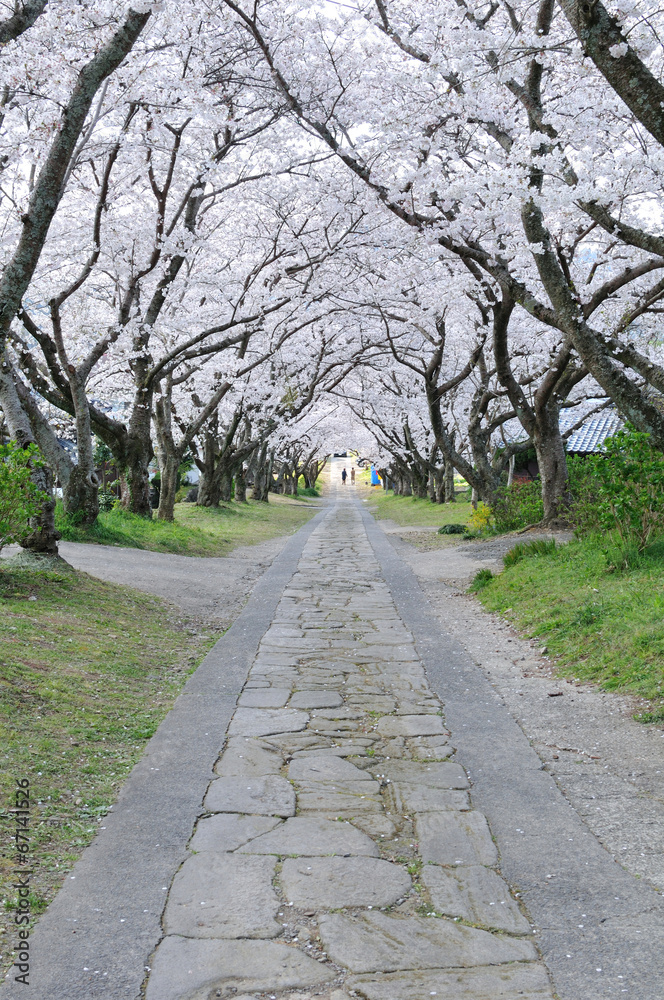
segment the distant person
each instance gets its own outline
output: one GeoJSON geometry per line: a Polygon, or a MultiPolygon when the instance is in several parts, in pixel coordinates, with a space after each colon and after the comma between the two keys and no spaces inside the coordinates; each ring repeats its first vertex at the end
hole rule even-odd
{"type": "Polygon", "coordinates": [[[355,485],[355,469],[356,468],[352,467],[351,472],[351,485],[355,485]]]}
{"type": "Polygon", "coordinates": [[[347,472],[345,467],[344,466],[341,476],[342,480],[342,484],[345,485],[346,484],[347,476],[347,472]]]}

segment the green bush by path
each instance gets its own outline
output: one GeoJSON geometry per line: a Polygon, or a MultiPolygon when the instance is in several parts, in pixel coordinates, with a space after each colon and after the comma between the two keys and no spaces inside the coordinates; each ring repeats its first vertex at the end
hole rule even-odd
{"type": "Polygon", "coordinates": [[[118,508],[100,514],[96,523],[88,530],[69,523],[59,504],[56,514],[56,524],[64,540],[128,547],[195,556],[226,556],[238,545],[256,544],[277,536],[294,532],[316,512],[315,506],[305,507],[308,500],[271,495],[268,504],[250,501],[246,504],[232,503],[218,507],[203,508],[193,504],[179,503],[175,505],[175,522],[158,521],[156,515],[150,520],[126,512],[118,508]]]}
{"type": "Polygon", "coordinates": [[[116,798],[122,784],[186,680],[218,636],[182,620],[181,612],[160,599],[100,581],[66,568],[46,571],[14,567],[9,563],[0,567],[0,815],[3,842],[0,863],[0,954],[10,963],[10,948],[16,944],[11,910],[17,903],[11,886],[15,859],[12,846],[14,832],[7,810],[12,806],[16,780],[29,778],[32,799],[30,849],[36,873],[32,878],[33,915],[43,910],[86,845],[92,840],[99,820],[116,798]]]}
{"type": "Polygon", "coordinates": [[[619,539],[595,536],[553,548],[525,551],[500,574],[477,588],[480,600],[488,610],[504,613],[508,608],[510,621],[528,635],[542,639],[556,660],[561,675],[595,682],[605,689],[635,694],[652,701],[652,709],[639,717],[644,721],[664,721],[664,542],[660,541],[646,549],[629,568],[617,572],[612,553],[619,539]]]}
{"type": "Polygon", "coordinates": [[[518,482],[509,487],[500,487],[491,502],[490,508],[496,530],[501,533],[518,530],[539,522],[543,517],[544,512],[541,491],[541,483],[539,479],[530,482],[518,482]]]}
{"type": "Polygon", "coordinates": [[[32,469],[42,465],[38,448],[34,444],[22,449],[14,440],[0,445],[0,548],[24,537],[27,532],[29,518],[36,514],[47,498],[47,494],[39,490],[32,479],[32,469]]]}
{"type": "Polygon", "coordinates": [[[649,435],[628,427],[605,441],[604,453],[586,458],[586,490],[590,489],[594,502],[592,511],[585,505],[581,522],[585,521],[585,527],[617,532],[623,548],[635,547],[640,554],[656,537],[664,532],[664,456],[651,444],[649,435]]]}

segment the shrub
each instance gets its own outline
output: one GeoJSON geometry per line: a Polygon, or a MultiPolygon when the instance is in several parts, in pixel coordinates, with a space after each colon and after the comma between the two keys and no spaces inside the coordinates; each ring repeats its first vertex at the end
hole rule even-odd
{"type": "Polygon", "coordinates": [[[480,533],[486,531],[491,526],[492,516],[492,508],[484,502],[480,501],[475,509],[471,513],[468,519],[468,526],[472,531],[480,533]]]}
{"type": "Polygon", "coordinates": [[[465,534],[467,529],[465,525],[455,523],[452,523],[441,526],[438,530],[439,535],[465,534]]]}
{"type": "Polygon", "coordinates": [[[11,440],[8,444],[0,445],[0,548],[15,541],[19,541],[26,533],[28,519],[37,514],[45,501],[49,499],[46,493],[40,490],[32,480],[32,469],[43,464],[36,444],[23,448],[11,440]]]}
{"type": "Polygon", "coordinates": [[[596,472],[596,460],[602,460],[602,456],[570,456],[567,461],[569,477],[569,488],[571,496],[571,501],[566,512],[569,520],[580,534],[584,535],[598,530],[600,526],[598,516],[599,494],[599,482],[596,472]]]}
{"type": "Polygon", "coordinates": [[[643,552],[653,536],[664,531],[664,459],[661,453],[652,446],[649,435],[629,427],[606,440],[604,453],[593,458],[593,470],[597,480],[597,518],[601,529],[618,531],[624,548],[635,544],[639,553],[643,552]]]}
{"type": "Polygon", "coordinates": [[[518,530],[534,523],[541,521],[544,515],[540,479],[531,482],[517,483],[497,489],[491,504],[491,509],[496,529],[501,532],[518,530]]]}

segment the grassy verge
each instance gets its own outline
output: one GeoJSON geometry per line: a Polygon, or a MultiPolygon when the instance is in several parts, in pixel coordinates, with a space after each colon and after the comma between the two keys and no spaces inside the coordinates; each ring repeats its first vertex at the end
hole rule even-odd
{"type": "Polygon", "coordinates": [[[398,496],[389,491],[375,489],[370,495],[369,502],[377,518],[390,519],[401,526],[441,526],[451,523],[466,524],[472,509],[470,502],[457,502],[453,504],[434,504],[430,501],[411,497],[398,496]]]}
{"type": "Polygon", "coordinates": [[[31,912],[36,917],[48,904],[79,854],[94,836],[96,825],[115,799],[122,784],[186,679],[217,638],[183,618],[178,610],[155,598],[66,569],[45,571],[7,566],[0,567],[0,753],[4,762],[0,774],[0,810],[2,838],[0,865],[0,951],[4,968],[11,963],[10,950],[17,942],[15,922],[16,893],[12,886],[16,855],[12,814],[17,779],[29,779],[31,804],[30,861],[37,871],[31,880],[31,912]]]}
{"type": "Polygon", "coordinates": [[[97,523],[89,529],[69,525],[59,509],[57,524],[65,540],[128,547],[193,556],[225,556],[238,545],[255,544],[295,531],[315,513],[315,502],[304,497],[271,496],[268,504],[250,501],[246,504],[232,503],[215,508],[202,508],[194,504],[178,503],[175,508],[175,521],[171,523],[153,519],[149,520],[118,510],[100,514],[97,523]],[[311,507],[302,506],[311,503],[311,507]]]}
{"type": "Polygon", "coordinates": [[[615,559],[609,540],[588,539],[537,554],[524,545],[525,556],[496,577],[477,579],[478,597],[487,609],[505,613],[518,629],[545,641],[561,675],[598,683],[602,688],[637,695],[653,703],[636,717],[645,722],[664,721],[664,540],[652,546],[628,570],[619,571],[612,569],[615,559]]]}

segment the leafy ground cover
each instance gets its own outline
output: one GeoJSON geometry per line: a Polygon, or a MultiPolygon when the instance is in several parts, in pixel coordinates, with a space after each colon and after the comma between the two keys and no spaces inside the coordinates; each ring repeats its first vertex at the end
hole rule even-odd
{"type": "Polygon", "coordinates": [[[527,635],[541,638],[554,658],[560,675],[599,684],[603,689],[634,694],[653,703],[636,717],[645,722],[664,721],[664,540],[651,545],[626,568],[621,565],[611,538],[595,536],[556,547],[539,545],[540,552],[524,544],[521,554],[498,577],[491,577],[485,570],[475,584],[479,598],[487,609],[505,614],[516,627],[527,635]]]}
{"type": "Polygon", "coordinates": [[[0,947],[3,965],[11,964],[10,949],[16,942],[13,914],[16,902],[11,873],[15,863],[14,831],[10,812],[17,780],[29,778],[32,806],[30,857],[37,870],[32,879],[31,913],[36,916],[45,908],[82,850],[92,839],[97,824],[115,799],[120,787],[189,675],[218,637],[157,598],[97,580],[66,568],[42,571],[7,564],[0,567],[0,809],[2,844],[0,864],[0,947]]]}
{"type": "Polygon", "coordinates": [[[402,496],[380,489],[373,489],[368,499],[372,512],[376,518],[393,520],[396,524],[404,526],[441,526],[451,523],[466,524],[472,510],[471,502],[459,501],[453,504],[435,504],[428,500],[402,496]]]}
{"type": "Polygon", "coordinates": [[[118,509],[102,514],[89,530],[70,524],[59,507],[56,524],[64,540],[128,547],[193,556],[225,556],[238,545],[255,544],[295,531],[315,513],[315,500],[304,497],[293,498],[272,494],[268,504],[250,501],[246,505],[233,502],[216,508],[204,508],[185,503],[176,503],[174,523],[145,519],[118,509]]]}

